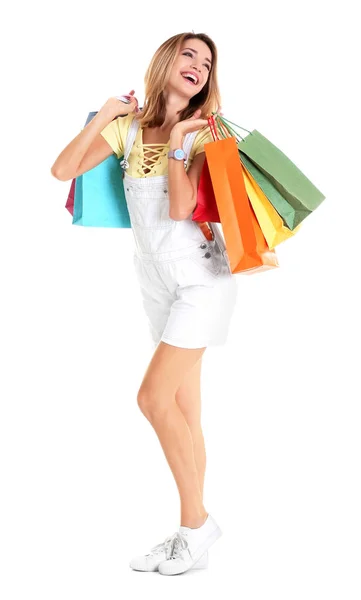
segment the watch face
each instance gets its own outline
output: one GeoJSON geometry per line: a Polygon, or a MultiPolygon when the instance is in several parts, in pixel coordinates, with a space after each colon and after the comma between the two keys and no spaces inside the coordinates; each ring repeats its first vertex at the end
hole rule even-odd
{"type": "Polygon", "coordinates": [[[184,159],[185,155],[184,151],[182,149],[178,149],[174,151],[174,157],[179,160],[184,159]]]}

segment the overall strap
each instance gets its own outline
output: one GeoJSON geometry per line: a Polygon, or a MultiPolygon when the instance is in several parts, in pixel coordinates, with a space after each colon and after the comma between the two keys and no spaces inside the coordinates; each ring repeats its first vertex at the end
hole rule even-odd
{"type": "Polygon", "coordinates": [[[127,136],[124,153],[124,158],[120,161],[120,165],[124,170],[129,167],[128,158],[135,140],[139,126],[139,122],[135,117],[132,121],[130,126],[128,130],[127,136]]]}

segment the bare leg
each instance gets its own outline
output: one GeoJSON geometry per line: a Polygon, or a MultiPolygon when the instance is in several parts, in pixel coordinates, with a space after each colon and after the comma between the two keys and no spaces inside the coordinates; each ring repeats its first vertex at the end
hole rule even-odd
{"type": "Polygon", "coordinates": [[[197,528],[205,522],[208,514],[203,504],[202,493],[199,482],[198,471],[194,454],[192,434],[185,418],[175,399],[176,393],[188,372],[192,369],[203,354],[206,348],[192,349],[179,348],[160,341],[148,367],[137,395],[138,404],[142,412],[152,425],[156,432],[175,480],[180,495],[181,511],[181,525],[197,528]]]}
{"type": "Polygon", "coordinates": [[[176,401],[186,420],[192,435],[194,456],[197,468],[202,500],[204,496],[204,482],[206,466],[206,454],[204,438],[201,425],[201,376],[202,356],[190,371],[189,370],[176,393],[176,401]]]}

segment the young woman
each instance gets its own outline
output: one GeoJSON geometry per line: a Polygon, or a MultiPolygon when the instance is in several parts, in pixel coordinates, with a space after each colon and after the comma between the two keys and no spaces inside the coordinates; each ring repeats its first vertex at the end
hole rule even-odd
{"type": "Polygon", "coordinates": [[[95,167],[114,152],[125,169],[123,183],[135,241],[134,262],[155,351],[139,389],[137,399],[139,407],[156,432],[179,490],[181,509],[179,530],[152,549],[149,554],[132,559],[129,566],[138,570],[158,570],[163,574],[178,574],[192,568],[204,568],[207,564],[207,549],[222,533],[214,518],[208,513],[203,503],[203,492],[206,458],[201,423],[200,379],[202,358],[207,346],[225,344],[237,296],[237,284],[231,270],[223,239],[215,223],[201,225],[192,220],[200,177],[205,158],[204,144],[213,141],[206,118],[221,106],[217,78],[217,50],[213,41],[205,34],[184,33],[172,37],[163,43],[154,54],[145,76],[145,102],[140,111],[132,89],[130,105],[115,97],[109,99],[92,120],[59,156],[52,168],[53,175],[62,181],[68,181],[95,167]]]}

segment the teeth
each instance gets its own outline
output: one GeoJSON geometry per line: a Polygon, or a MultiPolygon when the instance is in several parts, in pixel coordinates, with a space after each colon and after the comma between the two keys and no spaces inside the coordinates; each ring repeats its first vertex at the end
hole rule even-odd
{"type": "Polygon", "coordinates": [[[190,73],[186,73],[188,72],[184,73],[183,72],[183,76],[189,78],[191,78],[196,85],[197,83],[197,79],[195,75],[190,73]]]}

